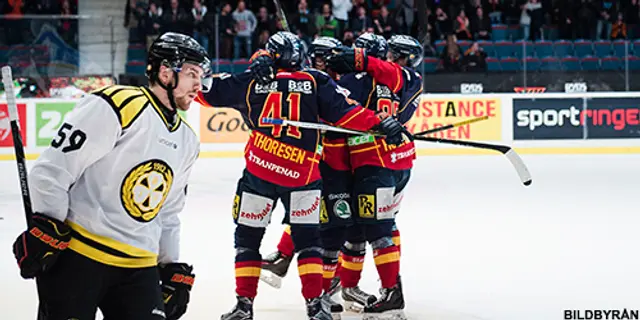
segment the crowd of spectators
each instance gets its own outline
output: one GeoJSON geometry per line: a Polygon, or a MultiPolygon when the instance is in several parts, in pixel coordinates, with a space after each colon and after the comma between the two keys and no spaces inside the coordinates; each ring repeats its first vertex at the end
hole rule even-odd
{"type": "Polygon", "coordinates": [[[0,13],[4,16],[0,20],[0,28],[5,31],[0,33],[0,45],[8,45],[31,44],[36,36],[35,31],[41,29],[34,26],[41,27],[46,24],[56,31],[65,42],[73,48],[78,48],[78,20],[71,17],[65,20],[64,16],[68,16],[77,15],[78,0],[0,0],[0,13]],[[61,16],[60,18],[54,19],[24,19],[24,15],[34,15],[61,16]]]}
{"type": "MultiPolygon", "coordinates": [[[[455,44],[458,40],[492,40],[493,25],[503,24],[519,30],[511,40],[527,39],[533,41],[551,37],[547,30],[554,30],[553,39],[634,39],[640,36],[640,0],[427,0],[427,10],[423,13],[417,11],[418,0],[280,0],[287,16],[290,28],[309,44],[317,36],[333,36],[349,46],[362,32],[374,32],[388,38],[395,33],[417,35],[420,18],[427,16],[427,31],[425,49],[426,55],[442,57],[442,65],[464,70],[482,68],[484,53],[476,44],[463,53],[455,44]],[[448,44],[437,52],[435,44],[440,40],[448,44]]],[[[159,34],[170,30],[192,35],[214,56],[226,59],[247,58],[257,48],[263,47],[268,37],[282,28],[275,16],[273,0],[159,0],[124,0],[124,25],[128,29],[130,43],[149,45],[159,34]]],[[[27,20],[11,18],[27,14],[77,14],[77,0],[0,0],[0,7],[4,16],[1,22],[6,30],[20,30],[20,32],[6,32],[0,36],[3,45],[29,42],[27,20]]],[[[77,45],[77,21],[70,19],[59,19],[51,22],[66,41],[77,45]]]]}

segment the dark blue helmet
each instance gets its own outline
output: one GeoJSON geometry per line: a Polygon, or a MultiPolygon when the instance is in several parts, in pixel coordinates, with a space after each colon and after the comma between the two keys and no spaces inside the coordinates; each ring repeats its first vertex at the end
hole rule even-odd
{"type": "Polygon", "coordinates": [[[338,47],[342,45],[340,41],[334,38],[330,37],[323,36],[315,39],[312,43],[311,58],[315,59],[317,57],[322,58],[333,49],[338,47]]]}
{"type": "Polygon", "coordinates": [[[307,58],[305,46],[299,38],[292,33],[284,31],[280,31],[269,38],[265,48],[271,53],[275,60],[275,64],[277,67],[289,69],[298,69],[302,68],[307,58]]]}
{"type": "Polygon", "coordinates": [[[386,40],[382,36],[376,35],[372,33],[364,33],[355,40],[354,46],[357,48],[362,48],[366,50],[367,55],[373,56],[382,59],[386,59],[387,54],[389,47],[386,40]]]}
{"type": "Polygon", "coordinates": [[[406,35],[394,35],[389,39],[388,43],[391,54],[394,61],[400,58],[407,57],[409,66],[414,68],[418,66],[422,61],[423,57],[423,48],[420,42],[416,39],[410,36],[406,35]]]}

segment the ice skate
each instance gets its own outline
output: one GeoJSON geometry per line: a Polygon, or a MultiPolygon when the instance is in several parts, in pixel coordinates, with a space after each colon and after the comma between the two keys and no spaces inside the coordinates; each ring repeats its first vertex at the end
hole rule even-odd
{"type": "Polygon", "coordinates": [[[334,277],[332,280],[331,284],[327,292],[330,296],[332,296],[339,292],[342,288],[340,282],[340,277],[334,277]]]}
{"type": "Polygon", "coordinates": [[[308,320],[333,320],[330,310],[330,304],[325,298],[321,296],[321,297],[310,299],[306,302],[307,306],[307,310],[308,320]]]}
{"type": "Polygon", "coordinates": [[[281,288],[282,280],[286,275],[292,260],[292,256],[287,256],[278,251],[276,251],[265,258],[262,262],[262,271],[260,275],[260,279],[275,288],[281,288]]]}
{"type": "Polygon", "coordinates": [[[343,306],[339,303],[335,301],[332,299],[330,294],[326,293],[322,296],[323,301],[328,307],[330,310],[332,317],[333,320],[341,320],[341,314],[344,310],[343,306]]]}
{"type": "Polygon", "coordinates": [[[237,303],[235,307],[228,313],[222,315],[220,319],[223,320],[253,320],[253,299],[245,297],[237,297],[237,303]]]}
{"type": "Polygon", "coordinates": [[[364,311],[363,320],[407,320],[403,310],[404,308],[404,299],[399,281],[398,284],[391,288],[383,288],[380,290],[381,296],[374,302],[365,306],[364,311]]]}
{"type": "Polygon", "coordinates": [[[343,304],[346,310],[358,313],[362,312],[365,306],[372,303],[376,302],[376,297],[367,293],[363,291],[357,286],[350,288],[342,288],[342,297],[344,301],[343,304]]]}

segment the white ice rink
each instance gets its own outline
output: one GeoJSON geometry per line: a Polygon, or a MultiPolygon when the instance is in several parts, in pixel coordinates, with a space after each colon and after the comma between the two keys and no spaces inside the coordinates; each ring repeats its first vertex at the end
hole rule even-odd
{"type": "MultiPolygon", "coordinates": [[[[528,189],[521,185],[515,171],[503,156],[444,156],[422,157],[417,161],[398,220],[402,236],[402,266],[407,316],[413,320],[466,320],[473,319],[510,320],[548,320],[563,319],[563,309],[640,309],[640,214],[639,208],[640,155],[558,156],[522,156],[533,176],[533,183],[528,189]]],[[[182,259],[195,266],[196,280],[188,312],[184,320],[215,320],[234,305],[234,257],[231,209],[235,185],[243,166],[242,159],[200,159],[192,175],[187,206],[182,216],[182,259]]],[[[34,282],[21,280],[11,249],[12,240],[25,228],[15,162],[2,160],[0,167],[0,270],[2,277],[0,293],[0,320],[34,319],[37,304],[34,282]]],[[[297,270],[293,267],[281,290],[276,290],[261,283],[255,309],[257,320],[305,319],[297,270]]],[[[273,251],[283,229],[278,222],[283,214],[279,204],[262,246],[263,255],[273,251]]],[[[368,254],[363,277],[363,287],[374,294],[379,283],[372,258],[368,254]]],[[[355,314],[349,314],[344,319],[360,319],[355,314]]]]}

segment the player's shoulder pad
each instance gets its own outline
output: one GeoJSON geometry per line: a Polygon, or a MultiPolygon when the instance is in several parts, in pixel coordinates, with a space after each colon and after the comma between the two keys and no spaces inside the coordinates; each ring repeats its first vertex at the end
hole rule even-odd
{"type": "Polygon", "coordinates": [[[116,114],[123,129],[130,127],[143,111],[149,103],[149,100],[147,96],[140,87],[117,85],[112,85],[90,92],[94,95],[98,96],[107,102],[112,108],[116,114]]]}
{"type": "Polygon", "coordinates": [[[422,75],[413,69],[409,67],[402,67],[403,72],[405,76],[405,78],[409,80],[422,79],[422,75]]]}
{"type": "Polygon", "coordinates": [[[320,86],[324,85],[331,81],[332,81],[332,79],[330,75],[323,71],[321,71],[317,69],[312,68],[308,68],[304,70],[303,71],[311,75],[315,80],[317,85],[320,86]]]}

